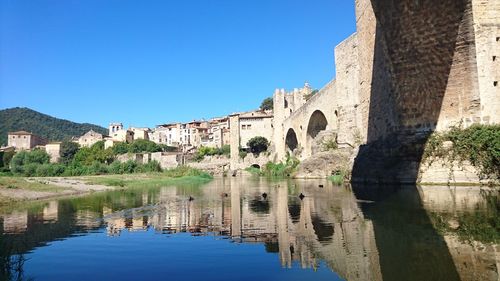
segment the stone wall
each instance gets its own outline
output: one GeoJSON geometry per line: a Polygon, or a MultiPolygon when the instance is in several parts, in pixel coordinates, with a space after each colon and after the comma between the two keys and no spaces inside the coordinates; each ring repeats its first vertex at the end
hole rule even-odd
{"type": "Polygon", "coordinates": [[[58,163],[60,158],[60,155],[61,143],[52,143],[45,145],[45,150],[50,157],[50,162],[53,163],[58,163]]]}
{"type": "Polygon", "coordinates": [[[419,176],[423,150],[428,137],[432,132],[445,130],[454,125],[468,126],[479,123],[497,123],[499,92],[493,85],[499,69],[493,60],[494,52],[499,49],[496,40],[499,21],[498,13],[500,5],[497,0],[448,0],[442,1],[420,0],[385,1],[379,0],[356,0],[358,46],[360,66],[359,105],[363,130],[361,134],[367,142],[361,149],[354,166],[353,175],[355,179],[369,179],[416,182],[419,176]]]}
{"type": "Polygon", "coordinates": [[[247,148],[248,141],[254,137],[259,136],[265,137],[269,141],[273,140],[273,117],[265,118],[240,118],[240,146],[243,148],[247,148]]]}
{"type": "Polygon", "coordinates": [[[435,2],[430,0],[414,1],[410,0],[396,1],[358,0],[358,16],[365,19],[358,20],[358,30],[362,34],[360,40],[366,40],[360,51],[360,58],[366,58],[361,76],[369,84],[361,90],[362,99],[370,102],[364,112],[367,123],[367,141],[371,142],[395,133],[431,131],[438,129],[444,129],[467,118],[471,119],[480,116],[480,103],[477,79],[477,68],[475,57],[475,41],[471,3],[465,0],[451,0],[435,2]]]}
{"type": "Polygon", "coordinates": [[[478,66],[478,77],[480,97],[482,106],[481,111],[482,114],[481,119],[481,123],[500,123],[500,94],[499,85],[495,86],[495,82],[500,81],[500,1],[496,0],[472,0],[472,7],[474,18],[474,28],[476,47],[476,57],[478,66]]]}
{"type": "Polygon", "coordinates": [[[177,167],[181,162],[180,155],[176,153],[160,152],[153,153],[130,153],[119,155],[116,160],[122,162],[130,161],[134,161],[140,164],[146,164],[152,161],[157,161],[160,165],[162,169],[168,169],[177,167]]]}

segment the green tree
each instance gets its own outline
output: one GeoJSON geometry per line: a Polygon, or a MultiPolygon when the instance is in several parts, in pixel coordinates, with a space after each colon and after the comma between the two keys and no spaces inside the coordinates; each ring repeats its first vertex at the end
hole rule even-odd
{"type": "Polygon", "coordinates": [[[8,152],[4,152],[2,162],[3,160],[3,166],[7,168],[7,166],[8,168],[12,159],[15,154],[15,151],[6,151],[8,152]]]}
{"type": "Polygon", "coordinates": [[[138,139],[133,142],[129,147],[129,152],[133,153],[152,152],[157,152],[162,151],[162,148],[157,144],[151,141],[142,139],[138,139]]]}
{"type": "Polygon", "coordinates": [[[261,104],[260,109],[263,110],[273,110],[273,98],[271,97],[267,97],[269,98],[264,99],[261,104]]]}
{"type": "Polygon", "coordinates": [[[112,148],[114,154],[117,155],[125,154],[129,152],[129,144],[125,142],[118,142],[120,143],[115,143],[112,148]]]}
{"type": "Polygon", "coordinates": [[[38,149],[31,151],[21,151],[15,154],[11,161],[11,169],[13,173],[18,174],[23,174],[26,176],[34,176],[38,167],[43,164],[49,164],[50,157],[45,151],[38,149]]]}
{"type": "Polygon", "coordinates": [[[25,154],[24,164],[42,164],[49,163],[50,159],[50,157],[46,152],[46,151],[40,149],[36,149],[34,150],[29,152],[25,154]]]}
{"type": "Polygon", "coordinates": [[[247,145],[250,149],[250,151],[254,154],[259,154],[262,152],[268,151],[267,150],[269,145],[269,141],[264,137],[258,136],[253,138],[248,141],[247,145]]]}
{"type": "Polygon", "coordinates": [[[112,148],[104,149],[104,141],[100,141],[90,147],[90,148],[86,147],[80,148],[76,154],[75,154],[73,162],[78,165],[82,165],[91,166],[94,162],[105,163],[112,163],[114,159],[114,154],[112,148]]]}
{"type": "Polygon", "coordinates": [[[67,164],[71,162],[78,151],[80,146],[76,143],[68,141],[65,141],[61,143],[60,157],[60,162],[64,164],[67,164]]]}

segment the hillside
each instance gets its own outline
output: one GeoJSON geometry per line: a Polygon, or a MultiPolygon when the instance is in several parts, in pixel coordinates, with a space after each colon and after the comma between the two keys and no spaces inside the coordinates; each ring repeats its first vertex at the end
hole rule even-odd
{"type": "Polygon", "coordinates": [[[107,134],[107,129],[96,125],[85,123],[82,124],[60,119],[26,108],[15,108],[0,110],[0,145],[7,145],[7,133],[9,132],[23,130],[32,132],[53,141],[67,140],[74,136],[79,136],[92,129],[102,134],[107,134]]]}

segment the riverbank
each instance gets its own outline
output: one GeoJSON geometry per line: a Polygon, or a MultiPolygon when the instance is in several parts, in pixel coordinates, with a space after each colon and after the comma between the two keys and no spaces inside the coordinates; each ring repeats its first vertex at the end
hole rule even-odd
{"type": "Polygon", "coordinates": [[[195,169],[183,168],[179,168],[157,173],[128,174],[124,175],[110,175],[70,177],[0,177],[0,206],[23,201],[42,200],[64,197],[84,195],[96,192],[108,191],[132,188],[151,187],[159,187],[178,184],[203,184],[211,181],[213,177],[206,173],[195,169]]]}

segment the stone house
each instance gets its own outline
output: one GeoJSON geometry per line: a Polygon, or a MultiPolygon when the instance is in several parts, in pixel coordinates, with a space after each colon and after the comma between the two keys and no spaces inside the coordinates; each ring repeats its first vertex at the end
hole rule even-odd
{"type": "Polygon", "coordinates": [[[78,138],[77,142],[80,146],[81,147],[89,147],[96,143],[96,142],[104,140],[104,136],[103,135],[92,130],[89,131],[80,137],[78,138]]]}
{"type": "Polygon", "coordinates": [[[132,127],[128,130],[131,130],[134,134],[134,140],[140,139],[149,140],[149,135],[150,131],[149,128],[142,128],[132,127]]]}
{"type": "Polygon", "coordinates": [[[264,137],[269,141],[273,141],[273,115],[272,111],[262,111],[259,110],[237,114],[239,121],[236,125],[239,126],[239,136],[236,137],[239,139],[239,145],[243,148],[247,148],[247,144],[249,140],[255,137],[259,136],[264,137]]]}
{"type": "Polygon", "coordinates": [[[150,140],[156,143],[161,144],[165,144],[169,146],[179,147],[180,143],[181,123],[171,123],[167,124],[159,125],[149,134],[150,140]]]}
{"type": "Polygon", "coordinates": [[[19,131],[15,132],[8,132],[8,147],[13,147],[17,150],[30,150],[38,146],[47,144],[47,140],[44,138],[27,131],[19,131]]]}

